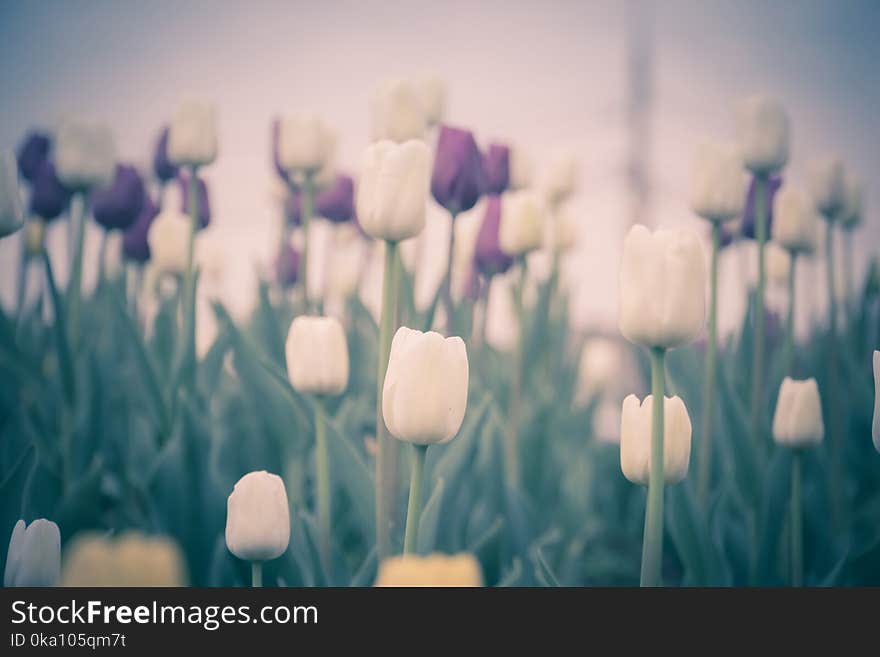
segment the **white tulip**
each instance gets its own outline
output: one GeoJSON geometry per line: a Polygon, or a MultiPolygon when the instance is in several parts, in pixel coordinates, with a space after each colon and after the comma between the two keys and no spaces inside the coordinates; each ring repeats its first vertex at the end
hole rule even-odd
{"type": "Polygon", "coordinates": [[[693,340],[703,330],[706,314],[705,294],[706,284],[705,260],[699,238],[694,231],[685,229],[660,229],[653,233],[640,224],[631,228],[625,240],[620,273],[619,326],[622,334],[631,342],[650,347],[672,348],[693,340]]]}
{"type": "Polygon", "coordinates": [[[226,280],[226,274],[230,258],[226,243],[215,227],[210,227],[197,233],[194,249],[194,257],[199,270],[199,285],[200,289],[207,292],[210,297],[218,297],[222,291],[226,280]]]}
{"type": "Polygon", "coordinates": [[[174,587],[187,585],[187,577],[184,558],[179,546],[171,539],[161,536],[147,536],[133,529],[111,537],[103,534],[91,533],[77,535],[65,550],[65,557],[61,577],[61,585],[67,587],[174,587]]]}
{"type": "Polygon", "coordinates": [[[179,166],[200,166],[210,164],[216,159],[218,148],[216,121],[216,109],[212,104],[190,100],[182,103],[178,108],[170,123],[168,142],[168,157],[171,162],[179,166]]]}
{"type": "Polygon", "coordinates": [[[334,317],[301,316],[295,318],[291,324],[286,341],[286,358],[288,373],[292,386],[300,392],[321,395],[337,395],[343,392],[348,385],[349,369],[349,357],[345,332],[340,322],[334,317]]]}
{"type": "Polygon", "coordinates": [[[745,168],[753,173],[764,175],[780,170],[787,163],[789,156],[789,119],[782,105],[773,99],[756,94],[741,101],[737,108],[736,127],[738,144],[745,168]]]}
{"type": "Polygon", "coordinates": [[[418,92],[423,110],[429,125],[436,125],[442,122],[444,117],[446,100],[446,86],[444,81],[435,75],[424,74],[416,77],[414,83],[418,92]]]}
{"type": "Polygon", "coordinates": [[[872,429],[872,437],[876,450],[880,453],[880,351],[875,350],[873,353],[873,366],[875,389],[875,402],[872,429]]]}
{"type": "Polygon", "coordinates": [[[112,182],[115,173],[116,157],[115,146],[112,134],[107,126],[82,122],[75,120],[67,120],[62,123],[55,136],[54,155],[57,174],[59,179],[67,188],[80,191],[105,186],[112,182]]]}
{"type": "Polygon", "coordinates": [[[387,140],[378,142],[368,147],[364,154],[357,192],[357,216],[364,231],[373,237],[389,241],[398,242],[417,235],[424,229],[430,177],[430,152],[426,144],[419,140],[412,140],[399,144],[387,140]]]}
{"type": "Polygon", "coordinates": [[[290,534],[288,499],[283,481],[279,476],[263,471],[254,471],[243,476],[235,485],[227,501],[227,515],[225,538],[228,549],[238,558],[246,561],[261,562],[277,558],[287,550],[290,534]]]}
{"type": "Polygon", "coordinates": [[[186,271],[188,256],[188,244],[191,227],[191,219],[179,210],[179,206],[166,205],[162,211],[151,224],[148,232],[147,239],[150,249],[150,260],[158,273],[180,275],[186,271]]]}
{"type": "Polygon", "coordinates": [[[481,587],[483,583],[481,568],[474,556],[468,553],[449,555],[435,553],[424,557],[415,555],[401,555],[385,559],[380,565],[375,584],[378,587],[481,587]]]}
{"type": "Polygon", "coordinates": [[[784,186],[776,195],[773,202],[773,209],[772,240],[789,251],[795,253],[811,253],[816,250],[817,245],[819,218],[812,205],[806,198],[802,192],[788,186],[784,186]]]}
{"type": "Polygon", "coordinates": [[[510,146],[508,158],[509,176],[509,189],[520,189],[528,187],[531,183],[532,179],[532,162],[527,152],[519,146],[510,146]]]}
{"type": "Polygon", "coordinates": [[[765,251],[765,264],[768,281],[772,284],[784,289],[788,283],[790,271],[791,257],[790,252],[772,240],[766,244],[765,251]]]}
{"type": "Polygon", "coordinates": [[[0,156],[0,239],[17,231],[22,227],[24,222],[23,217],[21,193],[20,192],[17,160],[13,152],[4,150],[0,156]]]}
{"type": "Polygon", "coordinates": [[[551,251],[555,251],[559,253],[564,253],[570,250],[576,246],[578,239],[578,222],[576,221],[568,208],[560,208],[556,213],[545,222],[545,233],[543,239],[544,245],[548,247],[551,251]]]}
{"type": "Polygon", "coordinates": [[[863,204],[863,186],[862,181],[845,171],[844,180],[844,200],[841,215],[841,220],[844,227],[848,229],[854,228],[860,224],[862,220],[864,211],[863,204]]]}
{"type": "Polygon", "coordinates": [[[620,346],[617,342],[606,338],[597,337],[587,340],[581,351],[578,365],[577,382],[575,400],[580,405],[584,405],[602,392],[612,387],[613,383],[620,377],[623,367],[623,357],[620,346]]]}
{"type": "Polygon", "coordinates": [[[279,161],[288,172],[314,174],[323,168],[332,158],[336,142],[335,134],[318,116],[310,114],[296,114],[281,119],[279,126],[279,161]]]}
{"type": "Polygon", "coordinates": [[[24,520],[17,520],[10,538],[4,575],[4,587],[49,587],[58,585],[60,574],[60,532],[56,523],[43,519],[36,519],[28,526],[24,520]]]}
{"type": "Polygon", "coordinates": [[[840,160],[833,157],[826,157],[812,162],[809,168],[808,182],[811,196],[817,210],[826,218],[836,218],[836,214],[842,209],[845,201],[846,192],[844,168],[840,160]]]}
{"type": "Polygon", "coordinates": [[[372,119],[372,137],[374,141],[387,140],[402,142],[412,139],[419,139],[424,136],[428,121],[420,90],[414,83],[404,79],[390,79],[383,82],[374,94],[371,105],[372,119]]]}
{"type": "Polygon", "coordinates": [[[501,200],[501,214],[499,230],[499,245],[502,251],[512,256],[519,256],[542,246],[546,211],[540,198],[536,193],[528,190],[514,190],[503,193],[501,200]]]}
{"type": "Polygon", "coordinates": [[[388,366],[384,382],[382,410],[385,423],[390,433],[398,439],[420,445],[441,444],[450,441],[459,430],[466,410],[468,391],[468,361],[465,344],[459,336],[446,338],[435,332],[424,333],[401,326],[393,338],[388,366]]]}
{"type": "Polygon", "coordinates": [[[555,153],[543,173],[541,189],[548,201],[554,205],[560,203],[572,194],[576,188],[579,171],[578,160],[573,152],[566,150],[560,150],[555,153]]]}
{"type": "Polygon", "coordinates": [[[797,380],[786,377],[781,384],[772,425],[773,438],[777,443],[792,447],[800,447],[821,443],[824,433],[824,428],[819,390],[815,379],[797,380]]]}
{"type": "Polygon", "coordinates": [[[747,178],[742,169],[742,161],[738,151],[732,144],[702,143],[697,150],[691,176],[691,207],[697,215],[710,221],[723,222],[734,219],[742,214],[747,190],[747,178]]]}
{"type": "MultiPolygon", "coordinates": [[[[641,404],[635,395],[629,395],[624,400],[621,414],[620,437],[620,455],[622,472],[629,481],[637,484],[648,485],[650,473],[652,430],[653,396],[649,394],[641,404]]],[[[685,404],[679,397],[664,397],[663,471],[665,484],[679,483],[687,475],[689,464],[691,445],[692,426],[685,404]]]]}

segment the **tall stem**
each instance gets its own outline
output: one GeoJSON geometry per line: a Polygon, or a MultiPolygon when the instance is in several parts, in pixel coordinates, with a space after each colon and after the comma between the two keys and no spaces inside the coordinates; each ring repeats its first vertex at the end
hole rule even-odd
{"type": "Polygon", "coordinates": [[[428,446],[413,444],[411,454],[411,474],[404,543],[404,554],[413,554],[417,547],[419,523],[421,516],[422,505],[421,494],[423,469],[428,446]]]}
{"type": "Polygon", "coordinates": [[[648,493],[644,531],[641,576],[641,586],[646,587],[662,586],[661,573],[662,560],[664,476],[664,426],[665,382],[665,349],[656,347],[651,349],[652,399],[652,427],[648,493]]]}
{"type": "Polygon", "coordinates": [[[450,236],[447,254],[447,260],[446,273],[443,282],[443,294],[444,308],[446,315],[446,324],[448,333],[453,333],[454,324],[453,319],[454,305],[452,295],[452,279],[454,255],[455,231],[455,219],[458,214],[450,210],[450,236]]]}
{"type": "Polygon", "coordinates": [[[388,434],[382,412],[383,388],[396,321],[396,309],[398,301],[399,275],[397,252],[398,248],[397,242],[386,242],[385,249],[382,302],[378,351],[376,424],[377,457],[376,462],[376,516],[377,552],[380,560],[390,555],[391,549],[390,539],[393,507],[396,495],[397,465],[397,447],[396,440],[388,434]]]}
{"type": "Polygon", "coordinates": [[[828,379],[827,392],[829,416],[828,421],[828,429],[831,452],[831,486],[832,508],[835,526],[839,529],[842,518],[843,508],[842,475],[842,448],[839,424],[837,390],[838,386],[837,339],[837,300],[835,280],[834,249],[834,224],[833,217],[826,217],[826,264],[828,307],[828,343],[827,347],[828,367],[828,379]]]}
{"type": "Polygon", "coordinates": [[[317,512],[319,527],[319,546],[320,556],[324,564],[325,571],[329,578],[331,571],[331,498],[329,460],[326,430],[326,419],[323,399],[316,398],[314,402],[315,422],[315,452],[317,512]]]}
{"type": "Polygon", "coordinates": [[[708,319],[708,335],[704,389],[704,412],[702,420],[702,441],[699,459],[698,474],[698,488],[699,498],[705,510],[708,508],[708,497],[711,480],[712,454],[716,381],[717,339],[717,301],[718,258],[720,246],[720,222],[712,222],[712,246],[710,270],[710,293],[708,319]]]}
{"type": "Polygon", "coordinates": [[[752,372],[751,421],[752,438],[757,446],[763,446],[763,415],[762,411],[764,403],[763,390],[764,377],[765,307],[765,247],[767,236],[767,200],[768,179],[762,175],[755,178],[755,231],[758,253],[758,275],[755,295],[754,336],[752,372]]]}
{"type": "Polygon", "coordinates": [[[256,561],[251,562],[252,583],[252,588],[261,588],[263,580],[262,573],[262,562],[256,561]]]}
{"type": "Polygon", "coordinates": [[[520,477],[519,454],[520,407],[521,403],[523,370],[525,357],[525,344],[526,332],[523,294],[527,278],[527,260],[521,256],[520,261],[520,281],[514,286],[513,293],[519,333],[514,353],[513,376],[508,404],[508,424],[504,448],[506,479],[507,485],[513,489],[519,486],[520,477]]]}
{"type": "Polygon", "coordinates": [[[845,308],[848,312],[853,307],[854,297],[854,275],[853,270],[854,266],[853,259],[852,229],[844,229],[843,236],[844,259],[845,271],[845,308]]]}
{"type": "Polygon", "coordinates": [[[98,270],[97,287],[101,287],[105,281],[106,275],[106,264],[107,250],[108,234],[107,230],[103,230],[101,234],[100,242],[99,255],[98,270]]]}
{"type": "Polygon", "coordinates": [[[792,586],[799,587],[803,585],[803,527],[802,504],[802,458],[799,450],[795,450],[792,459],[791,502],[791,518],[790,522],[791,536],[791,550],[792,586]]]}
{"type": "Polygon", "coordinates": [[[79,332],[79,319],[81,299],[81,286],[86,219],[86,200],[83,192],[77,192],[72,201],[72,206],[76,211],[71,210],[70,220],[74,225],[73,257],[68,285],[68,298],[69,328],[73,339],[77,339],[79,332]]]}
{"type": "Polygon", "coordinates": [[[784,371],[786,375],[793,376],[794,372],[794,333],[796,290],[796,270],[797,252],[791,252],[790,257],[790,261],[788,283],[788,305],[784,351],[784,371]]]}
{"type": "Polygon", "coordinates": [[[302,192],[302,208],[303,246],[300,261],[299,281],[301,280],[304,297],[304,303],[307,310],[311,307],[310,303],[308,283],[308,265],[310,225],[313,212],[314,200],[314,174],[307,173],[304,178],[302,192]]]}
{"type": "Polygon", "coordinates": [[[18,285],[16,304],[16,321],[19,326],[23,319],[28,280],[29,266],[29,261],[30,257],[27,249],[26,238],[22,242],[22,246],[20,254],[18,277],[17,281],[18,285]]]}
{"type": "Polygon", "coordinates": [[[181,312],[184,327],[183,356],[180,363],[184,374],[182,380],[186,386],[192,388],[195,384],[195,350],[196,318],[195,307],[196,299],[195,270],[195,249],[196,237],[199,226],[199,204],[197,168],[194,164],[190,169],[190,177],[188,189],[190,216],[190,230],[188,238],[187,255],[187,264],[184,276],[183,293],[180,297],[181,301],[181,312]]]}

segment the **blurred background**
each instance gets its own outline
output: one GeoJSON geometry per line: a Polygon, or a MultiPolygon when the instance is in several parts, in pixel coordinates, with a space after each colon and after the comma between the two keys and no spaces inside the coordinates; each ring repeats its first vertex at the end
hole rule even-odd
{"type": "MultiPolygon", "coordinates": [[[[382,78],[431,71],[448,83],[447,122],[473,129],[482,147],[493,139],[507,140],[528,151],[538,170],[555,148],[571,148],[581,158],[580,189],[571,206],[580,221],[581,238],[568,272],[574,275],[572,314],[577,327],[616,333],[616,276],[623,233],[633,220],[648,224],[688,222],[705,229],[689,211],[687,193],[691,154],[700,139],[733,137],[733,104],[742,95],[760,91],[780,98],[790,113],[793,128],[792,162],[785,176],[801,183],[810,158],[835,153],[865,182],[868,209],[865,230],[854,254],[858,273],[880,241],[880,224],[873,217],[880,190],[880,133],[877,128],[880,99],[880,4],[874,0],[724,1],[683,0],[610,2],[443,1],[230,2],[102,0],[5,2],[0,5],[0,86],[3,90],[0,148],[15,148],[29,127],[52,128],[65,113],[105,121],[114,129],[120,159],[147,164],[158,132],[183,96],[211,100],[219,109],[220,158],[203,172],[210,185],[215,229],[234,253],[231,294],[244,306],[253,294],[256,266],[272,257],[279,217],[271,195],[270,119],[297,110],[314,110],[339,131],[339,168],[356,172],[362,150],[369,142],[369,97],[382,78]]],[[[742,277],[729,274],[753,261],[729,251],[721,262],[721,330],[737,326],[745,298],[733,290],[742,277]]],[[[0,297],[6,306],[14,305],[18,236],[0,243],[0,297]]],[[[818,265],[804,263],[800,323],[822,310],[818,265]]],[[[49,235],[50,249],[64,249],[64,224],[56,221],[49,235]]],[[[88,246],[97,250],[97,227],[88,246]]]]}

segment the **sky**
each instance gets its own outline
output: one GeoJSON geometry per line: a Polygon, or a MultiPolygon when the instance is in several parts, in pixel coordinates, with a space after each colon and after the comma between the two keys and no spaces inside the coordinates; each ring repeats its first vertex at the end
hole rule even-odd
{"type": "MultiPolygon", "coordinates": [[[[254,264],[268,259],[276,234],[277,213],[270,199],[269,125],[273,115],[314,110],[338,131],[338,164],[354,172],[369,138],[369,95],[384,77],[432,72],[448,84],[447,122],[472,129],[481,145],[500,138],[527,151],[538,169],[558,147],[572,148],[581,162],[579,191],[570,206],[580,225],[580,243],[571,259],[574,319],[581,328],[614,329],[617,270],[621,242],[629,221],[625,178],[628,27],[635,17],[650,25],[653,43],[650,171],[655,193],[651,223],[703,227],[688,209],[689,166],[694,147],[704,139],[732,140],[735,102],[754,92],[773,94],[786,106],[792,121],[792,161],[786,179],[798,185],[811,158],[835,153],[865,182],[868,212],[854,260],[860,268],[880,245],[880,220],[877,216],[880,162],[880,3],[873,0],[703,1],[444,1],[233,2],[100,0],[6,0],[0,4],[0,87],[3,91],[0,148],[15,148],[29,127],[55,125],[62,116],[73,115],[106,122],[113,128],[121,160],[147,163],[158,130],[184,98],[206,99],[218,107],[220,156],[204,173],[211,187],[215,228],[235,253],[231,262],[240,295],[250,295],[254,264]]],[[[721,326],[734,324],[741,298],[733,285],[744,259],[731,253],[722,262],[721,326]]],[[[7,304],[13,300],[19,247],[14,237],[0,242],[0,299],[7,304]]],[[[62,249],[65,229],[56,226],[49,236],[50,249],[62,249]]],[[[804,305],[818,312],[822,300],[809,298],[804,305]]],[[[821,281],[808,265],[801,276],[821,281]]],[[[801,285],[802,294],[813,295],[816,286],[801,285]]]]}

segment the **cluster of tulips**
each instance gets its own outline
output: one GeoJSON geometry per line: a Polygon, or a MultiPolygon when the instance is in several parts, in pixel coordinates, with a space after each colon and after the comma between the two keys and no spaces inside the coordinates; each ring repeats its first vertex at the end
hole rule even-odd
{"type": "MultiPolygon", "coordinates": [[[[492,297],[507,295],[516,335],[503,436],[503,486],[510,492],[522,488],[521,410],[530,377],[526,364],[530,256],[542,250],[550,255],[546,313],[559,311],[561,255],[573,246],[576,230],[565,208],[578,180],[576,162],[570,154],[559,155],[533,184],[530,163],[520,149],[493,142],[482,152],[472,132],[443,123],[445,88],[437,78],[389,80],[375,92],[372,110],[372,143],[365,150],[356,179],[334,166],[336,135],[317,115],[283,116],[272,123],[271,148],[283,220],[271,275],[274,298],[291,312],[282,361],[264,364],[309,418],[314,448],[310,469],[272,474],[261,468],[242,475],[226,500],[225,547],[251,566],[251,584],[262,586],[264,565],[288,552],[292,531],[290,489],[311,481],[315,552],[326,581],[335,581],[334,484],[329,419],[350,386],[351,362],[344,309],[375,255],[381,262],[381,299],[376,312],[375,425],[366,450],[375,457],[373,559],[376,585],[481,585],[486,578],[472,551],[449,556],[436,553],[421,538],[425,462],[431,446],[448,444],[459,434],[467,413],[474,351],[485,352],[492,297]],[[421,249],[441,254],[444,272],[422,316],[402,299],[414,284],[404,260],[421,238],[421,249]],[[333,224],[323,290],[313,294],[316,221],[333,224]],[[409,490],[402,541],[396,521],[402,491],[399,452],[408,443],[409,490]],[[431,199],[449,215],[448,239],[427,235],[426,220],[431,199]],[[340,285],[343,312],[329,313],[336,268],[351,272],[340,285]]],[[[833,158],[815,165],[806,195],[779,177],[789,158],[789,125],[784,109],[772,99],[752,96],[738,108],[736,145],[711,143],[699,147],[693,171],[691,208],[712,229],[709,267],[701,236],[693,229],[632,227],[625,238],[619,276],[619,330],[628,341],[646,349],[650,359],[650,395],[625,397],[613,434],[619,437],[620,470],[629,481],[647,487],[641,569],[642,586],[662,585],[665,486],[685,480],[690,466],[692,425],[685,399],[667,396],[667,352],[697,340],[707,327],[701,440],[697,475],[698,499],[704,510],[710,505],[718,373],[718,258],[724,243],[750,236],[757,244],[757,280],[752,301],[751,435],[756,451],[772,449],[768,436],[793,454],[790,500],[791,584],[803,583],[802,454],[826,436],[818,383],[797,360],[794,328],[796,263],[817,252],[820,220],[824,220],[828,295],[828,424],[832,447],[842,439],[835,383],[841,360],[833,240],[840,228],[849,237],[863,217],[861,188],[833,158]],[[764,417],[767,350],[764,296],[768,268],[784,267],[788,290],[783,379],[771,423],[764,417]]],[[[145,296],[169,308],[181,332],[166,388],[146,391],[156,408],[160,436],[169,437],[198,399],[198,372],[205,369],[213,345],[200,349],[201,300],[217,277],[208,234],[198,233],[210,223],[207,183],[200,174],[219,156],[215,108],[202,102],[186,102],[160,133],[151,167],[157,186],[153,192],[137,167],[116,162],[112,135],[104,127],[67,120],[53,135],[31,133],[16,155],[5,155],[0,170],[0,226],[5,237],[24,227],[22,281],[32,259],[41,258],[52,307],[63,395],[60,425],[61,489],[74,491],[80,476],[72,455],[78,402],[76,359],[82,324],[84,238],[89,215],[104,229],[97,286],[110,286],[112,251],[118,248],[128,263],[120,311],[144,322],[138,300],[145,296]],[[66,291],[59,291],[44,237],[46,224],[70,211],[70,272],[66,291]],[[28,212],[23,212],[21,176],[29,187],[28,212]]],[[[175,541],[130,530],[111,536],[85,532],[67,544],[62,568],[59,525],[43,518],[14,525],[3,579],[6,585],[181,584],[187,580],[187,559],[175,541]]],[[[609,346],[594,338],[581,352],[583,398],[586,403],[603,394],[596,375],[623,378],[609,346]]],[[[880,352],[873,352],[877,388],[872,439],[880,452],[880,352]]],[[[832,493],[840,497],[841,459],[832,459],[832,493]]],[[[218,302],[214,310],[231,332],[235,325],[218,302]]],[[[20,282],[18,316],[24,315],[26,284],[20,282]]],[[[237,362],[228,360],[221,369],[237,380],[237,362]]]]}

